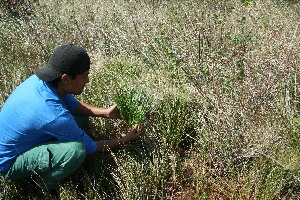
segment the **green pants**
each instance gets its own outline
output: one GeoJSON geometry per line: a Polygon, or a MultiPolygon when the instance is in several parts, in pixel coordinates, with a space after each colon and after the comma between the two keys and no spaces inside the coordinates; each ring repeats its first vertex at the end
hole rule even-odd
{"type": "Polygon", "coordinates": [[[33,176],[37,177],[36,180],[38,184],[41,188],[46,188],[50,190],[58,188],[60,183],[67,177],[76,171],[83,162],[86,156],[86,151],[85,146],[82,142],[78,141],[52,141],[50,142],[43,143],[32,148],[19,155],[16,159],[12,164],[9,170],[4,175],[4,179],[11,179],[24,178],[28,177],[33,176]]]}
{"type": "MultiPolygon", "coordinates": [[[[83,162],[86,156],[86,149],[84,144],[80,141],[49,141],[49,142],[38,144],[40,145],[35,146],[19,155],[16,159],[12,164],[9,170],[5,173],[3,175],[5,179],[14,179],[30,177],[32,176],[37,177],[36,180],[41,188],[45,188],[49,190],[58,188],[60,183],[67,177],[76,171],[83,162]]],[[[87,125],[88,118],[80,116],[75,116],[75,119],[78,125],[82,128],[87,125]]]]}

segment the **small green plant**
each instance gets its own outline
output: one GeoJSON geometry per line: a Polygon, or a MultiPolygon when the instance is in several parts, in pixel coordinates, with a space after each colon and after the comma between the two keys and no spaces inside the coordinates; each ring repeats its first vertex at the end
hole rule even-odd
{"type": "Polygon", "coordinates": [[[135,125],[140,124],[145,117],[148,112],[149,114],[151,107],[151,103],[150,99],[146,94],[141,91],[136,90],[138,89],[127,87],[129,86],[127,86],[116,89],[116,93],[113,97],[114,102],[116,103],[120,112],[121,117],[125,122],[128,127],[133,128],[135,125]]]}

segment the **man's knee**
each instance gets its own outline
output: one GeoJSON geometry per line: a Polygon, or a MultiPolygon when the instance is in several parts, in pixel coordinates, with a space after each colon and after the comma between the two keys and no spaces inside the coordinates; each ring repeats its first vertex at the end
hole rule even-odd
{"type": "Polygon", "coordinates": [[[72,167],[76,168],[80,166],[83,162],[86,156],[86,148],[83,142],[79,141],[61,141],[59,142],[55,142],[54,145],[48,146],[48,148],[50,151],[52,156],[51,161],[51,168],[61,167],[65,167],[69,168],[72,167]],[[55,143],[56,144],[58,145],[56,147],[55,143]]]}
{"type": "Polygon", "coordinates": [[[69,153],[72,153],[73,159],[77,159],[83,161],[85,159],[86,155],[86,148],[83,142],[79,141],[72,141],[68,144],[70,145],[69,148],[69,153]]]}

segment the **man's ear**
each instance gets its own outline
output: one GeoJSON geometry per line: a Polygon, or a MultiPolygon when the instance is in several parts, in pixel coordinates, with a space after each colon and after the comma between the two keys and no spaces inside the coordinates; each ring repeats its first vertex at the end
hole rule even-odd
{"type": "Polygon", "coordinates": [[[61,82],[64,84],[68,84],[69,83],[71,79],[67,74],[63,74],[61,77],[61,82]]]}

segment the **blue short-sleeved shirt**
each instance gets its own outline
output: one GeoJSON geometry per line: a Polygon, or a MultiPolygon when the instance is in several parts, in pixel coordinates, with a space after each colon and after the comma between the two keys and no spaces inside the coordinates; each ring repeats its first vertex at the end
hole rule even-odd
{"type": "Polygon", "coordinates": [[[96,152],[96,144],[76,123],[72,115],[77,107],[78,101],[74,96],[70,94],[61,99],[56,90],[49,84],[39,79],[36,75],[32,75],[15,89],[15,90],[9,97],[3,106],[0,113],[0,172],[6,172],[9,168],[11,163],[19,154],[40,143],[56,138],[59,140],[77,140],[81,141],[85,144],[87,153],[90,154],[96,152]]]}

